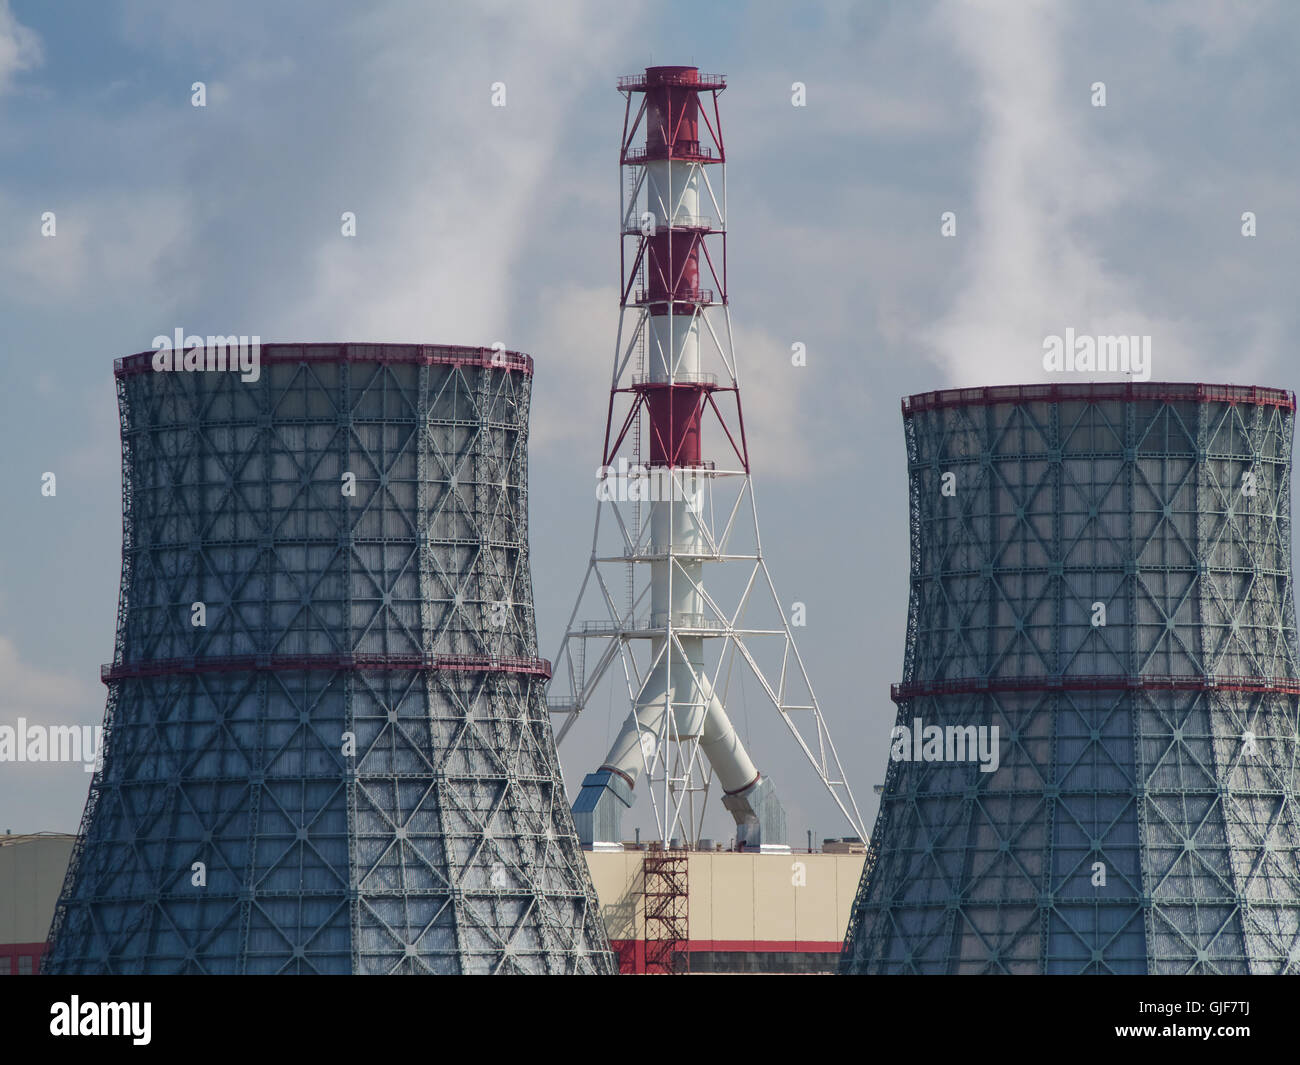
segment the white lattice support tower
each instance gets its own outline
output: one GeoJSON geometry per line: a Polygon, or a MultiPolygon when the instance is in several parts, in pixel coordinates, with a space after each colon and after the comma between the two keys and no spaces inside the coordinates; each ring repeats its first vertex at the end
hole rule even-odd
{"type": "Polygon", "coordinates": [[[782,719],[852,827],[861,833],[862,821],[762,556],[727,297],[725,155],[717,101],[726,81],[689,67],[655,67],[618,83],[627,103],[621,149],[621,316],[616,344],[591,560],[561,646],[549,702],[563,740],[602,681],[621,666],[630,712],[600,768],[585,778],[573,812],[583,845],[600,849],[621,847],[621,815],[641,783],[651,796],[657,831],[665,845],[675,838],[694,844],[701,834],[708,792],[715,777],[735,821],[738,848],[788,851],[785,813],[769,778],[761,774],[731,722],[727,708],[747,673],[782,719]]]}

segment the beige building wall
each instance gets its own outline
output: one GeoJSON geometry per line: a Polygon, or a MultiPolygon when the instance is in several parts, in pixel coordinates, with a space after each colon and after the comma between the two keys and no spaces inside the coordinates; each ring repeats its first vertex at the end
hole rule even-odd
{"type": "Polygon", "coordinates": [[[50,833],[24,836],[0,836],[0,944],[45,942],[76,836],[50,833]]]}
{"type": "MultiPolygon", "coordinates": [[[[724,852],[690,852],[688,868],[688,902],[690,939],[735,942],[825,943],[843,940],[865,859],[863,855],[831,854],[763,854],[724,852]]],[[[586,852],[609,937],[613,940],[640,939],[644,933],[641,895],[643,888],[642,863],[645,851],[586,852]]]]}

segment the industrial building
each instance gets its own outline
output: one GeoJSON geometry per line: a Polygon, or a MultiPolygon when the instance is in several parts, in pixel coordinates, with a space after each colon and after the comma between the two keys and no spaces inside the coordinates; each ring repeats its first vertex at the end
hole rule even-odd
{"type": "Polygon", "coordinates": [[[902,402],[909,474],[911,562],[905,662],[888,774],[845,944],[844,971],[855,973],[1300,973],[1300,814],[1297,810],[1297,639],[1291,559],[1291,472],[1295,395],[1278,389],[1151,382],[976,388],[925,393],[902,402]],[[951,741],[988,738],[995,757],[981,760],[951,741]]]}
{"type": "Polygon", "coordinates": [[[658,67],[618,83],[636,116],[623,136],[625,281],[604,465],[664,474],[668,497],[633,506],[629,538],[612,560],[629,594],[611,621],[571,623],[562,655],[568,694],[552,695],[548,709],[573,723],[602,671],[639,640],[649,652],[631,666],[640,678],[624,733],[569,813],[543,694],[551,666],[537,654],[527,536],[527,432],[532,360],[518,352],[401,344],[272,344],[235,356],[208,347],[131,355],[115,363],[122,431],[123,567],[102,757],[71,853],[51,858],[26,913],[38,925],[53,911],[47,957],[34,930],[22,965],[52,973],[829,972],[834,966],[863,856],[860,841],[793,855],[774,782],[759,773],[725,711],[732,667],[749,665],[855,831],[862,822],[761,554],[727,304],[725,180],[707,176],[726,161],[716,100],[726,81],[689,67],[658,67]],[[640,775],[650,787],[662,840],[622,844],[618,820],[640,775]],[[737,826],[735,854],[701,842],[702,804],[715,777],[737,826]],[[758,595],[721,608],[723,581],[704,589],[704,564],[748,567],[758,595]],[[707,516],[727,482],[751,539],[707,516]],[[592,671],[578,642],[605,641],[592,671]]]}
{"type": "Polygon", "coordinates": [[[74,835],[50,832],[31,834],[6,834],[0,837],[0,975],[33,975],[39,973],[46,948],[48,931],[75,839],[74,835]]]}
{"type": "Polygon", "coordinates": [[[160,368],[154,351],[117,360],[123,487],[122,576],[103,745],[78,834],[0,837],[0,973],[622,974],[626,973],[1123,974],[1300,972],[1300,826],[1296,775],[1300,682],[1291,562],[1290,487],[1295,395],[1278,389],[1139,382],[970,388],[918,394],[903,400],[912,547],[905,652],[881,805],[870,840],[762,552],[727,293],[725,148],[718,100],[725,78],[667,65],[622,79],[620,315],[589,564],[553,667],[538,655],[528,540],[528,426],[533,360],[515,351],[409,344],[270,344],[255,350],[256,371],[218,372],[208,350],[160,368]],[[747,677],[811,765],[854,835],[794,852],[769,751],[748,750],[731,721],[747,677]],[[569,807],[556,747],[611,685],[627,717],[569,807]],[[727,850],[701,837],[715,792],[736,825],[727,850]],[[641,796],[655,817],[653,838],[626,840],[621,817],[641,796]]]}
{"type": "MultiPolygon", "coordinates": [[[[622,853],[587,851],[586,858],[600,902],[600,913],[621,973],[664,973],[810,974],[834,972],[862,867],[864,848],[859,841],[825,840],[820,853],[762,854],[715,850],[659,852],[647,844],[628,840],[622,853]]],[[[47,935],[76,837],[68,833],[0,836],[0,974],[26,975],[39,973],[47,935]]]]}
{"type": "Polygon", "coordinates": [[[543,695],[549,667],[537,654],[527,533],[527,444],[532,362],[526,355],[488,349],[389,344],[262,345],[258,374],[158,371],[149,351],[116,362],[123,456],[123,565],[114,661],[102,670],[108,693],[102,769],[96,772],[55,918],[45,968],[52,973],[327,973],[612,972],[614,965],[565,797],[543,695]]]}
{"type": "Polygon", "coordinates": [[[591,851],[586,855],[600,899],[605,926],[623,973],[819,974],[836,971],[844,932],[863,864],[862,846],[827,842],[824,852],[784,854],[722,851],[663,851],[625,842],[623,852],[591,851]]]}

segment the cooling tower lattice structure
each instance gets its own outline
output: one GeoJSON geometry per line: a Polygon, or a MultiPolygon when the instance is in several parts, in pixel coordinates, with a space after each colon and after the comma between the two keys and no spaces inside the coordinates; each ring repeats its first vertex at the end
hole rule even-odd
{"type": "Polygon", "coordinates": [[[96,773],[51,935],[46,971],[66,973],[363,973],[612,972],[612,959],[564,793],[543,693],[550,666],[537,656],[527,535],[527,437],[532,361],[521,354],[473,348],[352,344],[262,346],[257,380],[219,369],[155,372],[150,352],[117,361],[124,495],[123,569],[114,661],[103,670],[109,693],[102,768],[96,773]]]}
{"type": "Polygon", "coordinates": [[[875,973],[1276,973],[1300,971],[1300,817],[1297,813],[1297,645],[1291,569],[1290,497],[1294,394],[1272,389],[1188,384],[1122,383],[988,388],[927,393],[904,401],[911,521],[910,599],[903,682],[893,692],[898,709],[884,794],[842,955],[843,971],[875,973]],[[997,758],[971,758],[981,738],[996,743],[997,758]]]}

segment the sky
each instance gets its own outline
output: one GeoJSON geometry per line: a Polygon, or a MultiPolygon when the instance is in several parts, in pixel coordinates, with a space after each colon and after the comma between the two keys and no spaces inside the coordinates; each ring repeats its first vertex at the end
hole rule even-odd
{"type": "MultiPolygon", "coordinates": [[[[780,599],[805,604],[808,623],[795,634],[868,828],[883,779],[904,643],[908,533],[900,396],[937,388],[1044,380],[1043,337],[1065,332],[1151,336],[1153,378],[1296,387],[1296,265],[1300,9],[1291,3],[1101,2],[620,3],[200,3],[190,0],[0,1],[0,724],[99,724],[105,708],[97,667],[111,658],[120,566],[120,463],[112,358],[148,348],[157,333],[254,333],[267,341],[394,341],[508,346],[536,357],[529,510],[540,653],[554,655],[587,561],[618,307],[617,152],[624,107],[614,81],[652,64],[693,64],[728,77],[721,103],[728,154],[730,303],[764,548],[780,599]],[[340,237],[341,212],[356,212],[357,237],[340,237]],[[195,81],[206,84],[206,107],[191,106],[195,81]],[[793,343],[806,345],[807,365],[790,365],[793,343]],[[494,82],[506,85],[506,107],[491,106],[494,82]],[[40,494],[47,471],[58,475],[55,497],[40,494]],[[42,235],[44,213],[55,212],[56,235],[42,235]]],[[[733,716],[787,805],[792,841],[851,833],[780,728],[755,705],[733,716]]],[[[0,765],[0,831],[76,830],[90,777],[80,766],[0,765]]],[[[625,710],[590,708],[560,751],[570,789],[599,762],[625,710]]],[[[730,819],[718,806],[707,831],[725,840],[730,819]]],[[[651,824],[643,801],[624,825],[651,824]]]]}

